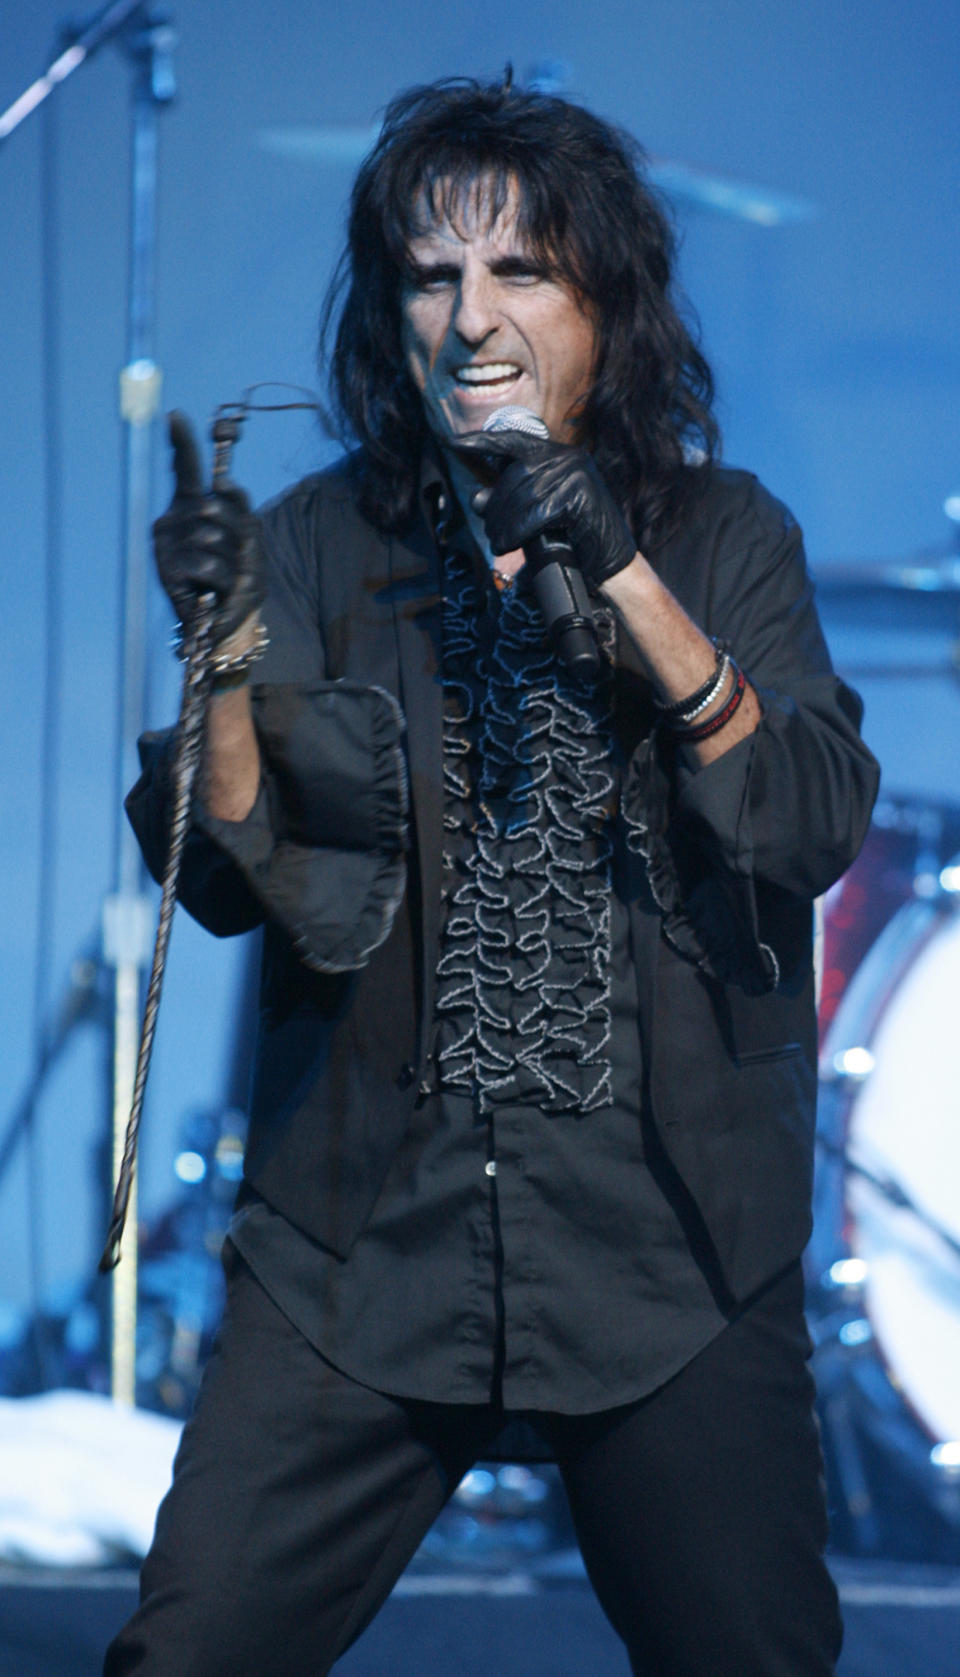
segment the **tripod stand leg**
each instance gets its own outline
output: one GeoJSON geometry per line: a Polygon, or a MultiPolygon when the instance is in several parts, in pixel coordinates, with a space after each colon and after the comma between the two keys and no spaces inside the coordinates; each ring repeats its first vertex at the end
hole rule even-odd
{"type": "MultiPolygon", "coordinates": [[[[114,1181],[118,1177],[124,1150],[127,1123],[132,1101],[137,1061],[139,1033],[140,967],[135,961],[117,963],[115,971],[112,1138],[114,1181]]],[[[135,1406],[137,1295],[137,1185],[135,1175],[130,1188],[129,1213],[130,1236],[125,1253],[126,1262],[115,1267],[111,1274],[111,1393],[115,1402],[135,1406]]]]}

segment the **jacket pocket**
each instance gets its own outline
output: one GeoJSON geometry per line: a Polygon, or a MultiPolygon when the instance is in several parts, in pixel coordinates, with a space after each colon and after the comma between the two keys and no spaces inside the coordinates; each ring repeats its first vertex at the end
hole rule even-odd
{"type": "Polygon", "coordinates": [[[785,1059],[803,1053],[803,1045],[799,1040],[750,1048],[735,1048],[735,1060],[740,1067],[752,1064],[785,1059]]]}

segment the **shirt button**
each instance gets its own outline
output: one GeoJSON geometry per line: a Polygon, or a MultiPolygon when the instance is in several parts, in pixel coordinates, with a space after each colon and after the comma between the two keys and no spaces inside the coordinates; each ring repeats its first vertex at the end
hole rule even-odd
{"type": "Polygon", "coordinates": [[[485,1165],[485,1174],[489,1177],[495,1177],[497,1173],[497,1164],[495,1160],[489,1160],[485,1165]]]}

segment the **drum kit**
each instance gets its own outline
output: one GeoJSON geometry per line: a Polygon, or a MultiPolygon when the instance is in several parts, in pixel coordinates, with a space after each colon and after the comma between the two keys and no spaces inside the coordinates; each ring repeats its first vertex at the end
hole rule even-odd
{"type": "MultiPolygon", "coordinates": [[[[834,1538],[841,1548],[913,1559],[960,1561],[960,1086],[956,1066],[960,989],[960,808],[918,798],[882,796],[859,859],[824,899],[820,1007],[820,1091],[814,1232],[807,1256],[809,1305],[834,1538]]],[[[883,621],[924,620],[955,631],[960,610],[960,559],[954,554],[934,554],[891,564],[828,566],[818,571],[818,591],[827,604],[854,604],[859,616],[883,621]]],[[[930,676],[935,666],[850,670],[853,676],[930,676]]],[[[955,647],[943,673],[960,674],[955,647]]]]}

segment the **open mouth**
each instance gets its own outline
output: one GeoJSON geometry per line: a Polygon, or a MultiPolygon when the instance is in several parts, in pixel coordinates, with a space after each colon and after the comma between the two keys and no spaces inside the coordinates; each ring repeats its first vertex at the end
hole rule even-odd
{"type": "Polygon", "coordinates": [[[495,395],[507,392],[521,375],[522,369],[512,362],[491,362],[478,365],[468,364],[455,369],[453,376],[458,388],[483,395],[495,395]]]}

